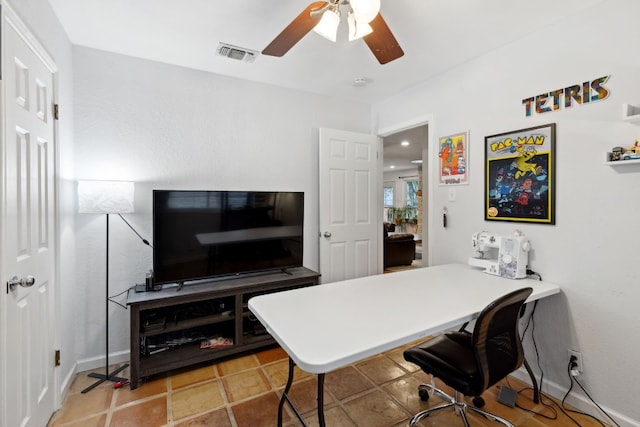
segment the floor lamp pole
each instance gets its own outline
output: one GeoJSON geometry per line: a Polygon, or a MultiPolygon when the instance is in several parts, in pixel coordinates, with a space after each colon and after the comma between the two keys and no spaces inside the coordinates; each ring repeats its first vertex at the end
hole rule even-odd
{"type": "Polygon", "coordinates": [[[105,357],[105,374],[92,373],[88,374],[89,377],[96,378],[99,380],[83,390],[82,393],[87,393],[99,385],[106,381],[119,382],[129,381],[125,378],[114,376],[130,365],[125,364],[109,374],[109,364],[108,360],[109,348],[109,317],[108,313],[109,307],[109,215],[107,212],[106,217],[106,263],[105,286],[105,357]]]}

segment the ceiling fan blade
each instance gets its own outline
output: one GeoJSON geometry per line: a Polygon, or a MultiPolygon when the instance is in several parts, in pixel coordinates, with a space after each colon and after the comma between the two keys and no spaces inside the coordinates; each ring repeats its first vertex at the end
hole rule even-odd
{"type": "Polygon", "coordinates": [[[373,30],[373,32],[363,38],[364,40],[380,64],[385,64],[401,57],[405,54],[380,13],[369,23],[373,30]]]}
{"type": "Polygon", "coordinates": [[[310,31],[311,31],[320,20],[320,16],[314,17],[311,16],[311,11],[324,7],[329,2],[323,1],[317,1],[312,3],[301,13],[261,52],[265,55],[281,57],[285,54],[310,31]]]}

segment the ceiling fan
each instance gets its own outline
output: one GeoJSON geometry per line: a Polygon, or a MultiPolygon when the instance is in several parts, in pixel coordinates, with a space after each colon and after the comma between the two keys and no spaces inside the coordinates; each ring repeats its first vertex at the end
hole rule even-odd
{"type": "Polygon", "coordinates": [[[261,52],[265,55],[282,57],[312,29],[332,41],[336,42],[336,35],[341,15],[341,9],[347,9],[349,29],[349,40],[363,39],[380,64],[385,64],[401,57],[404,53],[379,11],[380,7],[380,0],[329,0],[313,2],[301,13],[261,52]]]}

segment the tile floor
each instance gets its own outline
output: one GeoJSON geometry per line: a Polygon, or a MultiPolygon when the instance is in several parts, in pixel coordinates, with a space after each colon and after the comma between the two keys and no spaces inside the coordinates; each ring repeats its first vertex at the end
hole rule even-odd
{"type": "MultiPolygon", "coordinates": [[[[213,364],[200,365],[190,369],[150,378],[136,390],[131,391],[128,386],[114,390],[112,384],[105,383],[86,394],[80,394],[81,390],[94,381],[83,373],[77,375],[62,406],[49,423],[49,427],[271,427],[276,425],[278,400],[286,382],[288,367],[287,355],[280,348],[276,347],[213,364]]],[[[417,393],[418,384],[429,380],[426,375],[402,358],[403,347],[327,374],[325,384],[325,416],[327,427],[393,427],[406,426],[410,417],[426,407],[439,404],[440,400],[434,397],[427,402],[420,402],[417,393]]],[[[576,425],[560,412],[557,420],[549,420],[526,410],[509,408],[495,401],[499,385],[485,392],[486,409],[510,420],[516,425],[530,427],[576,425]]],[[[317,426],[315,407],[316,377],[297,370],[291,395],[309,426],[317,426]]],[[[462,421],[451,411],[443,411],[422,421],[420,426],[462,426],[462,421]]],[[[518,398],[518,404],[531,410],[551,414],[544,406],[533,404],[530,391],[522,391],[518,398]]],[[[284,426],[291,427],[301,425],[288,407],[284,417],[284,426]]],[[[481,417],[471,415],[473,427],[497,425],[481,417]]],[[[572,415],[584,427],[601,425],[583,416],[572,415]]],[[[509,384],[516,389],[524,388],[523,384],[511,378],[509,384]]],[[[128,368],[121,375],[127,378],[128,368]]]]}

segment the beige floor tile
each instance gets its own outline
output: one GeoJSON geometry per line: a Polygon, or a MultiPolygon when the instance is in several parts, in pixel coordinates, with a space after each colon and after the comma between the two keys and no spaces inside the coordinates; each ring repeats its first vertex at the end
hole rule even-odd
{"type": "Polygon", "coordinates": [[[416,365],[412,363],[405,360],[403,354],[404,348],[396,350],[387,353],[386,356],[388,357],[408,372],[414,372],[419,370],[420,368],[416,365]]]}
{"type": "Polygon", "coordinates": [[[276,347],[255,353],[258,361],[261,365],[265,365],[270,363],[284,359],[288,360],[288,356],[286,352],[280,347],[276,347]]]}
{"type": "MultiPolygon", "coordinates": [[[[338,407],[334,407],[325,410],[325,425],[329,426],[350,427],[357,427],[357,425],[353,422],[342,408],[338,407]]],[[[319,424],[316,412],[312,415],[308,416],[304,418],[306,423],[310,427],[318,427],[319,424]]]]}
{"type": "Polygon", "coordinates": [[[216,365],[217,367],[218,373],[220,376],[224,376],[232,374],[239,372],[259,366],[258,359],[253,355],[249,355],[223,361],[216,365]]]}
{"type": "Polygon", "coordinates": [[[270,385],[260,369],[257,368],[231,375],[228,375],[222,378],[228,401],[231,402],[236,402],[265,392],[270,390],[270,385]]]}
{"type": "Polygon", "coordinates": [[[381,355],[376,357],[370,358],[360,363],[356,364],[357,368],[376,384],[380,385],[406,375],[407,372],[386,356],[381,355]]]}
{"type": "Polygon", "coordinates": [[[352,366],[350,366],[328,373],[325,377],[325,388],[334,394],[337,399],[341,400],[358,393],[362,392],[371,388],[372,386],[371,382],[352,366]]]}
{"type": "Polygon", "coordinates": [[[159,397],[159,398],[147,401],[120,409],[116,410],[113,414],[109,427],[138,427],[142,426],[149,427],[160,427],[165,425],[167,421],[167,402],[166,397],[159,397]]]}
{"type": "Polygon", "coordinates": [[[359,397],[344,404],[345,411],[351,419],[355,420],[358,426],[367,427],[388,427],[393,425],[408,417],[410,415],[384,393],[377,390],[359,397]]]}
{"type": "Polygon", "coordinates": [[[175,424],[175,427],[232,427],[232,425],[226,408],[222,408],[214,411],[203,414],[182,422],[175,424]]]}
{"type": "Polygon", "coordinates": [[[220,391],[219,380],[212,381],[186,388],[181,389],[172,393],[171,396],[173,418],[174,422],[183,418],[216,409],[221,408],[225,403],[220,391]]]}
{"type": "MultiPolygon", "coordinates": [[[[288,360],[281,360],[281,361],[269,364],[263,368],[271,385],[277,389],[285,386],[288,378],[289,368],[289,364],[288,360]]],[[[296,366],[294,369],[294,382],[311,376],[311,374],[303,371],[296,366]]]]}
{"type": "Polygon", "coordinates": [[[98,387],[85,394],[77,393],[72,393],[68,395],[63,406],[59,412],[55,415],[54,420],[57,424],[56,425],[76,420],[100,413],[107,410],[110,406],[113,392],[113,388],[98,387]]]}
{"type": "MultiPolygon", "coordinates": [[[[309,378],[302,381],[295,382],[288,394],[293,403],[301,414],[304,414],[310,411],[317,411],[317,378],[309,378]]],[[[325,406],[329,405],[334,401],[330,394],[325,390],[323,399],[325,406]]]]}
{"type": "MultiPolygon", "coordinates": [[[[91,417],[78,421],[68,423],[64,423],[64,427],[105,427],[106,424],[107,414],[103,414],[91,417]]],[[[57,427],[63,425],[53,420],[49,423],[49,427],[57,427]]]]}
{"type": "Polygon", "coordinates": [[[144,399],[149,397],[167,392],[167,378],[162,377],[139,385],[135,390],[131,390],[128,386],[115,390],[116,406],[120,406],[124,404],[138,400],[144,399]]]}
{"type": "MultiPolygon", "coordinates": [[[[253,399],[231,406],[238,427],[274,427],[277,423],[277,412],[279,401],[278,396],[274,393],[268,393],[253,399]]],[[[291,419],[286,410],[283,414],[283,423],[288,423],[291,419]]]]}
{"type": "Polygon", "coordinates": [[[422,383],[416,377],[406,377],[393,382],[385,386],[384,389],[387,393],[398,401],[402,407],[406,409],[412,415],[430,407],[441,403],[441,401],[431,403],[439,399],[432,399],[428,402],[422,402],[418,394],[418,386],[422,383]]]}
{"type": "Polygon", "coordinates": [[[216,378],[215,370],[212,365],[208,365],[197,368],[185,370],[171,377],[171,383],[174,390],[179,388],[216,378]]]}

